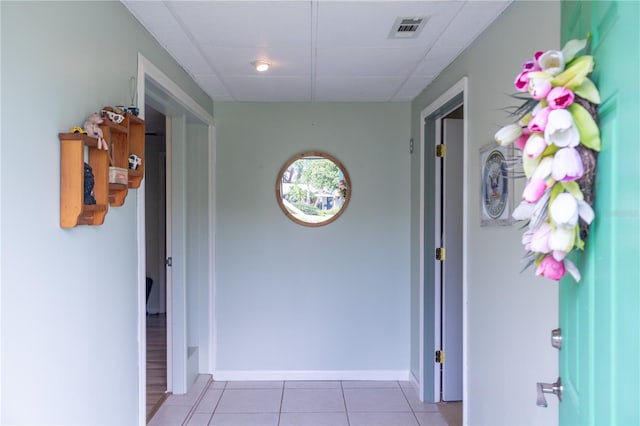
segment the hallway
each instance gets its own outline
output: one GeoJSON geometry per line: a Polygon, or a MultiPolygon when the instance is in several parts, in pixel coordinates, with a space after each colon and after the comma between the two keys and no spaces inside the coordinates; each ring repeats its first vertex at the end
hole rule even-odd
{"type": "Polygon", "coordinates": [[[412,383],[392,381],[303,381],[217,382],[211,381],[210,376],[201,375],[187,395],[170,396],[148,424],[152,426],[199,425],[290,426],[447,426],[460,425],[462,418],[462,403],[434,404],[420,402],[412,383]]]}
{"type": "Polygon", "coordinates": [[[146,315],[147,345],[147,355],[146,394],[147,406],[146,419],[151,418],[161,405],[167,396],[166,392],[167,386],[167,359],[166,336],[166,314],[158,315],[146,315]]]}

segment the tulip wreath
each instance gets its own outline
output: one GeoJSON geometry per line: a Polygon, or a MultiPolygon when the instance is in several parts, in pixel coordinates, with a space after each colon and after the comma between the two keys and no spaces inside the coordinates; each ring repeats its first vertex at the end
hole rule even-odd
{"type": "Polygon", "coordinates": [[[526,251],[525,268],[535,264],[536,275],[559,281],[567,272],[580,282],[579,268],[565,256],[574,250],[583,250],[589,226],[594,219],[592,186],[595,173],[596,155],[600,148],[600,131],[596,123],[597,105],[601,102],[598,90],[588,76],[593,70],[594,61],[591,55],[577,55],[587,47],[587,40],[571,40],[559,51],[536,52],[532,60],[526,61],[515,81],[515,87],[520,93],[513,96],[525,102],[511,113],[519,118],[517,122],[504,127],[495,134],[495,141],[504,147],[513,143],[519,150],[524,175],[527,179],[520,204],[514,209],[513,219],[525,222],[522,243],[526,251]]]}

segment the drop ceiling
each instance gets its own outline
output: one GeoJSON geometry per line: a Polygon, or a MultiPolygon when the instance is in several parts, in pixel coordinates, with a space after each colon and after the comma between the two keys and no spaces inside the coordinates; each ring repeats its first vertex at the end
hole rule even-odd
{"type": "Polygon", "coordinates": [[[121,1],[137,19],[215,101],[286,102],[394,102],[411,101],[502,13],[512,0],[472,1],[340,1],[322,0],[300,1],[134,1],[121,1]],[[258,73],[250,62],[263,59],[272,65],[265,73],[258,73]],[[396,30],[405,18],[403,31],[417,28],[418,32],[402,31],[396,36],[396,30]]]}

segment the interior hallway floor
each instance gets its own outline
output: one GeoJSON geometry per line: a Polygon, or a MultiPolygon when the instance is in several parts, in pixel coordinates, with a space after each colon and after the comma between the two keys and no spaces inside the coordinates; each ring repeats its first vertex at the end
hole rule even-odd
{"type": "Polygon", "coordinates": [[[147,345],[146,368],[146,403],[147,401],[146,413],[147,419],[151,418],[161,405],[166,397],[167,383],[167,358],[166,335],[166,314],[146,315],[146,339],[147,345]]]}
{"type": "Polygon", "coordinates": [[[225,382],[212,381],[209,375],[200,375],[187,395],[172,395],[167,398],[149,422],[150,426],[202,425],[231,426],[425,426],[457,426],[462,424],[462,403],[452,403],[434,404],[421,402],[413,383],[393,381],[287,381],[225,382]]]}

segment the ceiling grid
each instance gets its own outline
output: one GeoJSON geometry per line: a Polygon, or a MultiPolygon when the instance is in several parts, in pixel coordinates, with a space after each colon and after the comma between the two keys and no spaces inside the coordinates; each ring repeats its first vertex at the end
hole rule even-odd
{"type": "Polygon", "coordinates": [[[235,1],[231,0],[197,1],[166,0],[160,1],[121,0],[133,15],[215,101],[288,102],[410,102],[485,29],[503,12],[512,0],[434,1],[333,1],[329,0],[253,1],[235,1]],[[390,38],[390,31],[399,18],[411,19],[423,18],[425,22],[416,37],[390,38]],[[250,64],[258,60],[272,64],[268,71],[260,73],[250,64]]]}

